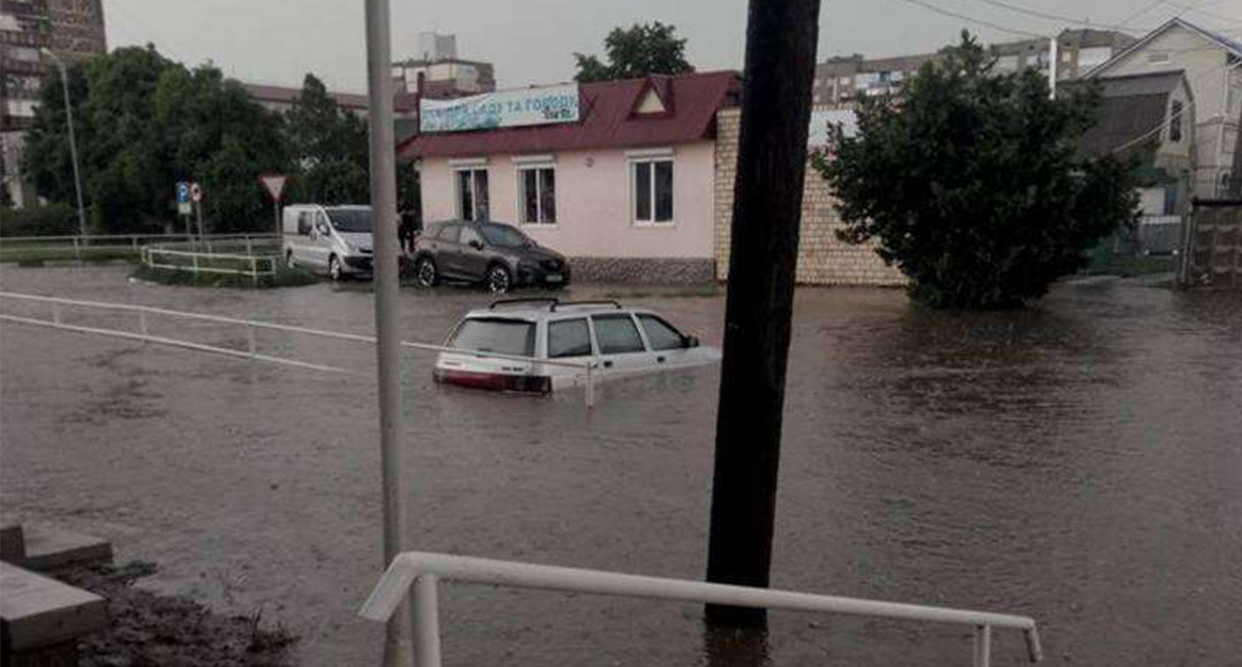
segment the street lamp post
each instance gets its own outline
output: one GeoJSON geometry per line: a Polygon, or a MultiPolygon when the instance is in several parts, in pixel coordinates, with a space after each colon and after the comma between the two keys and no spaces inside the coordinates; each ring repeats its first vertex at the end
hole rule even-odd
{"type": "Polygon", "coordinates": [[[86,233],[86,221],[83,202],[79,165],[68,80],[67,70],[62,60],[52,51],[46,47],[41,49],[43,54],[51,58],[60,71],[67,121],[76,195],[79,223],[79,234],[84,237],[86,233]]]}

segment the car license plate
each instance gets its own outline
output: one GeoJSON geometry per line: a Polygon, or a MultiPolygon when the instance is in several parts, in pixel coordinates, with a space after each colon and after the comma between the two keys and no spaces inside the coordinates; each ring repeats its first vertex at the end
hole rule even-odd
{"type": "Polygon", "coordinates": [[[560,274],[550,274],[546,276],[545,281],[548,283],[559,283],[563,282],[563,276],[560,274]]]}

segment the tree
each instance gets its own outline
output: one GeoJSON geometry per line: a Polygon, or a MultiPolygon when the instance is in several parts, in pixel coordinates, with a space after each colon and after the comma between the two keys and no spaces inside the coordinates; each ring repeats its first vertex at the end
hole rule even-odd
{"type": "MultiPolygon", "coordinates": [[[[741,117],[725,320],[724,349],[718,411],[707,580],[750,586],[768,586],[770,570],[787,361],[791,325],[820,4],[819,0],[750,0],[741,117]]],[[[707,621],[720,625],[765,625],[765,611],[708,605],[707,621]]]]}
{"type": "Polygon", "coordinates": [[[575,81],[582,82],[639,78],[654,74],[672,75],[693,72],[694,68],[685,60],[684,53],[686,39],[675,38],[676,27],[656,21],[649,24],[634,24],[630,29],[614,28],[604,40],[609,63],[605,64],[594,55],[574,54],[578,69],[575,81]]]}
{"type": "MultiPolygon", "coordinates": [[[[162,231],[173,219],[174,182],[181,180],[199,180],[205,190],[204,225],[208,231],[268,230],[268,208],[256,176],[264,171],[285,169],[288,163],[279,117],[253,102],[238,83],[225,81],[219,70],[209,65],[190,70],[161,56],[152,46],[123,48],[71,66],[68,70],[85,197],[97,230],[113,233],[162,231]]],[[[41,196],[55,202],[73,202],[73,180],[60,84],[55,71],[43,89],[22,164],[41,196]]]]}
{"type": "Polygon", "coordinates": [[[877,240],[879,256],[908,276],[913,300],[933,307],[981,309],[1012,308],[1043,295],[1055,279],[1080,269],[1088,261],[1085,251],[1106,235],[1135,220],[1137,200],[1133,164],[1111,156],[1092,160],[1076,153],[1076,140],[1096,122],[1100,94],[1094,87],[1049,99],[1047,78],[1031,69],[1009,74],[993,73],[991,60],[980,45],[964,31],[960,45],[945,50],[943,61],[925,64],[916,77],[894,98],[863,98],[858,114],[858,136],[840,139],[835,160],[821,153],[813,161],[840,199],[839,213],[847,226],[838,236],[852,244],[877,240]]]}
{"type": "Polygon", "coordinates": [[[368,130],[364,121],[342,109],[328,93],[322,81],[309,72],[305,77],[302,92],[286,116],[287,133],[294,160],[298,168],[291,189],[291,199],[326,204],[354,204],[370,202],[368,139],[368,130]]]}

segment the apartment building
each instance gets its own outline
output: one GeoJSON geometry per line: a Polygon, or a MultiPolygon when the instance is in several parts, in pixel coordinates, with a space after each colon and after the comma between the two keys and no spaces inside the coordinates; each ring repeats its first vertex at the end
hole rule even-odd
{"type": "Polygon", "coordinates": [[[496,85],[493,63],[463,59],[457,56],[456,36],[426,32],[418,35],[416,57],[394,63],[392,69],[397,91],[413,94],[417,92],[419,75],[423,76],[423,96],[432,99],[448,99],[496,91],[496,85]]]}
{"type": "MultiPolygon", "coordinates": [[[[940,57],[937,52],[876,59],[868,59],[859,54],[831,58],[817,66],[812,99],[817,104],[849,105],[860,97],[887,94],[898,91],[925,63],[934,61],[940,57]]],[[[1057,81],[1072,79],[1106,62],[1113,56],[1137,41],[1134,37],[1115,31],[1078,29],[1062,31],[1058,37],[1057,81]]],[[[988,47],[995,58],[998,71],[1011,72],[1033,67],[1049,73],[1051,60],[1051,40],[1030,39],[994,44],[988,47]]]]}
{"type": "Polygon", "coordinates": [[[25,133],[32,125],[39,95],[44,80],[54,65],[43,49],[49,49],[64,60],[68,61],[106,52],[106,43],[102,0],[0,0],[0,176],[6,200],[20,207],[34,201],[31,189],[24,184],[18,171],[25,133]]]}

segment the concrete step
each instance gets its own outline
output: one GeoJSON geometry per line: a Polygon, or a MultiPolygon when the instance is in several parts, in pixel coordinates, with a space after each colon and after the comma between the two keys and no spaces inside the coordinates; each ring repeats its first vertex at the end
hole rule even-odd
{"type": "Polygon", "coordinates": [[[25,559],[20,565],[29,569],[41,572],[57,572],[80,567],[88,567],[112,563],[113,557],[112,545],[108,540],[70,531],[35,525],[23,526],[25,559]]]}
{"type": "Polygon", "coordinates": [[[106,600],[99,596],[8,563],[0,562],[0,639],[6,664],[76,664],[75,642],[78,638],[105,628],[109,622],[106,600]],[[73,657],[73,662],[50,662],[65,657],[73,657]]]}

